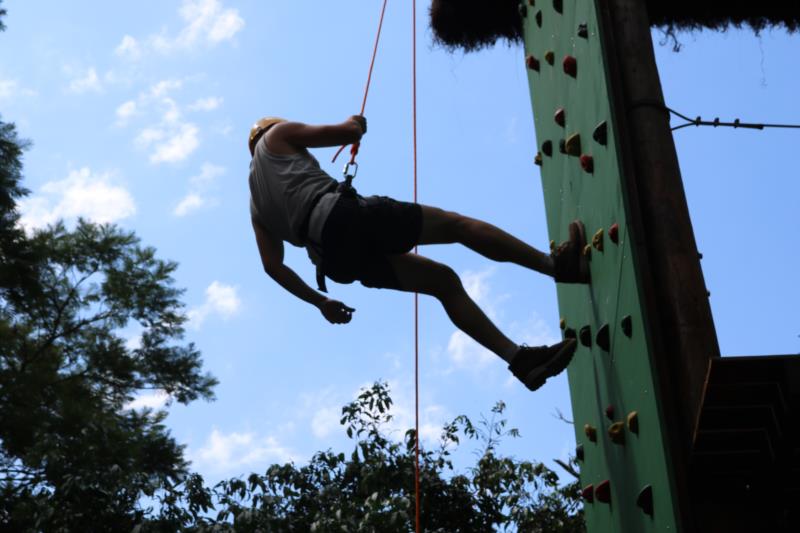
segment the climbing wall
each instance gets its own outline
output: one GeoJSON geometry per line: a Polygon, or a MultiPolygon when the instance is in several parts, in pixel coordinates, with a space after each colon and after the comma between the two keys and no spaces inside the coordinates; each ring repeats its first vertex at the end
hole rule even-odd
{"type": "Polygon", "coordinates": [[[530,83],[538,147],[535,162],[540,167],[550,239],[558,243],[568,238],[568,224],[575,219],[583,220],[590,243],[584,251],[590,258],[592,285],[557,285],[563,335],[579,338],[578,350],[568,370],[586,520],[589,533],[633,533],[677,531],[678,519],[668,447],[666,442],[647,327],[628,220],[633,219],[627,205],[616,126],[608,84],[609,70],[603,50],[595,0],[523,0],[519,7],[524,23],[526,66],[530,83]]]}

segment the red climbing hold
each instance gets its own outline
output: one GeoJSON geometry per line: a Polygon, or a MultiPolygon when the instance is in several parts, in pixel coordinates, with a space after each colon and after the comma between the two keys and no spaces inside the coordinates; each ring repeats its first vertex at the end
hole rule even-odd
{"type": "Polygon", "coordinates": [[[544,154],[545,155],[549,157],[552,156],[552,147],[553,149],[552,141],[548,140],[542,144],[541,150],[544,154]]]}
{"type": "Polygon", "coordinates": [[[580,162],[581,166],[585,172],[589,173],[593,173],[594,168],[593,159],[591,155],[584,154],[580,156],[580,162]]]}
{"type": "Polygon", "coordinates": [[[558,108],[555,113],[554,116],[555,123],[562,127],[566,126],[565,125],[565,110],[562,108],[558,108]]]}
{"type": "Polygon", "coordinates": [[[610,487],[610,480],[605,480],[598,485],[595,489],[595,496],[598,501],[605,503],[609,503],[611,498],[610,487]]]}
{"type": "Polygon", "coordinates": [[[605,414],[606,416],[609,420],[613,420],[614,418],[615,409],[613,405],[608,405],[605,410],[605,414]]]}
{"type": "Polygon", "coordinates": [[[592,484],[588,485],[582,489],[581,494],[585,501],[592,503],[594,500],[594,488],[592,484]]]}
{"type": "Polygon", "coordinates": [[[577,74],[577,61],[575,57],[568,55],[564,57],[563,64],[563,68],[565,73],[571,77],[576,78],[577,74]]]}
{"type": "Polygon", "coordinates": [[[534,56],[530,54],[526,56],[526,65],[528,69],[533,70],[538,72],[540,68],[540,64],[539,60],[534,57],[534,56]]]}
{"type": "Polygon", "coordinates": [[[609,229],[608,234],[610,239],[614,244],[618,244],[619,238],[619,227],[618,223],[614,223],[609,229]]]}

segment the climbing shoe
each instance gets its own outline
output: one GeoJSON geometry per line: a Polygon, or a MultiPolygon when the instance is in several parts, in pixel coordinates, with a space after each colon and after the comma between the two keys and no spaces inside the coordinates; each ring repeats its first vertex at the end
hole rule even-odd
{"type": "Polygon", "coordinates": [[[562,342],[549,346],[532,347],[522,346],[509,364],[509,369],[529,390],[534,391],[541,387],[547,379],[560,373],[566,368],[575,352],[577,343],[574,339],[566,339],[562,342]]]}
{"type": "Polygon", "coordinates": [[[590,283],[590,272],[588,258],[582,253],[586,244],[585,229],[583,223],[576,220],[569,224],[569,239],[557,247],[551,255],[554,265],[554,278],[556,282],[567,283],[590,283]]]}

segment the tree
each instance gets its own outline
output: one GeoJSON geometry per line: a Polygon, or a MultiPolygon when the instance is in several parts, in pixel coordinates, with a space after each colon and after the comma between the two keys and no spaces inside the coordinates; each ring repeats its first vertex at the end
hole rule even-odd
{"type": "Polygon", "coordinates": [[[171,276],[177,264],[156,259],[154,249],[141,246],[137,237],[114,226],[79,221],[74,231],[60,223],[29,236],[20,228],[16,202],[28,192],[21,186],[23,141],[18,138],[13,124],[0,122],[0,528],[13,531],[128,531],[146,517],[172,531],[202,509],[206,493],[196,477],[190,476],[181,449],[163,425],[164,413],[124,408],[140,390],[161,389],[180,403],[211,397],[216,380],[201,371],[200,354],[192,344],[181,345],[185,315],[171,276]],[[142,329],[139,346],[130,346],[120,332],[134,323],[142,329]],[[143,496],[162,500],[157,521],[152,518],[152,510],[142,507],[143,496]]]}
{"type": "MultiPolygon", "coordinates": [[[[390,392],[385,384],[376,383],[343,408],[341,421],[355,444],[351,455],[328,451],[316,453],[307,465],[271,465],[263,475],[252,474],[246,480],[237,478],[222,482],[213,489],[218,516],[203,519],[196,525],[199,531],[276,532],[304,531],[321,532],[397,532],[414,530],[414,430],[408,430],[402,443],[387,438],[387,426],[392,418],[390,392]]],[[[509,530],[533,533],[576,533],[584,531],[578,482],[559,487],[558,476],[544,465],[497,455],[497,446],[503,437],[517,437],[518,431],[507,428],[502,416],[506,406],[501,402],[492,409],[492,416],[475,425],[463,415],[444,427],[440,443],[435,450],[421,450],[422,522],[426,532],[473,533],[509,530]],[[463,436],[481,443],[477,463],[465,473],[455,473],[451,457],[463,436]]]]}

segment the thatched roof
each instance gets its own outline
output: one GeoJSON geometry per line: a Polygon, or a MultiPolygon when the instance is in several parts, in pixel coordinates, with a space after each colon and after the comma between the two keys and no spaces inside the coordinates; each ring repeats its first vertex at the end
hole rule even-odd
{"type": "MultiPolygon", "coordinates": [[[[740,0],[647,0],[648,11],[652,26],[661,29],[674,40],[676,32],[706,29],[722,32],[732,26],[737,27],[747,26],[758,32],[766,28],[777,27],[793,33],[800,28],[800,3],[796,0],[760,0],[756,2],[740,0]]],[[[493,45],[500,39],[512,43],[522,40],[522,28],[519,10],[520,0],[432,0],[430,11],[431,26],[437,41],[446,47],[472,51],[493,45]]],[[[536,0],[539,3],[553,0],[536,0]]]]}

